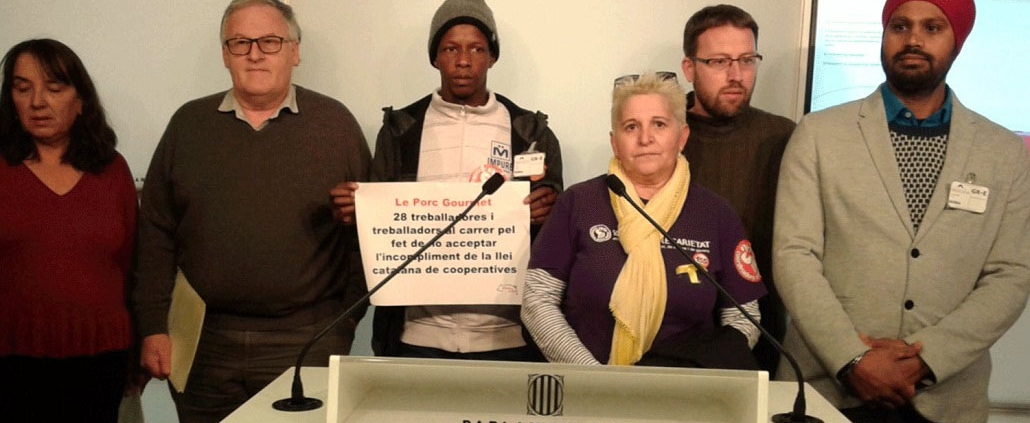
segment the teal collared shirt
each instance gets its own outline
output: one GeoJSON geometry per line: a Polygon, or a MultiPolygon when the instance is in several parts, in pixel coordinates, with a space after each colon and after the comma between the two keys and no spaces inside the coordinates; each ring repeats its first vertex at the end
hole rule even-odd
{"type": "Polygon", "coordinates": [[[920,120],[915,118],[913,114],[888,87],[886,83],[880,85],[880,90],[885,108],[887,123],[908,127],[920,127],[929,128],[938,127],[950,124],[952,105],[950,87],[945,86],[945,100],[942,107],[925,119],[920,120]]]}
{"type": "MultiPolygon", "coordinates": [[[[269,121],[277,118],[282,110],[285,109],[295,114],[299,113],[299,109],[296,99],[296,86],[291,84],[287,96],[269,119],[262,123],[256,130],[261,130],[267,125],[269,121]]],[[[233,112],[237,119],[248,122],[243,112],[242,108],[236,100],[231,89],[225,93],[225,95],[217,110],[224,113],[233,112]]]]}

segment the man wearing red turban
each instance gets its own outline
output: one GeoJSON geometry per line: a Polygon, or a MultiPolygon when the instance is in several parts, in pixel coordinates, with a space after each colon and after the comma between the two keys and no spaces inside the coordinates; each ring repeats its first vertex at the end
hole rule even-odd
{"type": "Polygon", "coordinates": [[[783,344],[795,354],[807,380],[854,422],[986,422],[988,417],[988,385],[991,369],[989,349],[1021,315],[1030,292],[1030,204],[1030,159],[1021,140],[1011,132],[964,107],[944,80],[973,26],[976,11],[972,0],[888,0],[884,6],[881,62],[887,81],[867,98],[804,116],[788,143],[781,166],[775,218],[773,267],[778,289],[792,318],[783,344]]]}

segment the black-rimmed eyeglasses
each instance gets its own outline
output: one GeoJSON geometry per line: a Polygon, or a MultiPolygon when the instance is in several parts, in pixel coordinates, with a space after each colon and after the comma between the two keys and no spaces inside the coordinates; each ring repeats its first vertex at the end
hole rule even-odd
{"type": "Polygon", "coordinates": [[[738,62],[741,68],[749,69],[753,69],[758,67],[764,57],[758,53],[753,55],[746,55],[735,59],[719,57],[720,58],[708,58],[690,57],[691,60],[702,63],[717,71],[724,71],[730,68],[733,62],[738,62]]]}
{"type": "Polygon", "coordinates": [[[231,54],[239,56],[248,55],[251,51],[252,45],[257,44],[259,50],[265,54],[273,54],[281,51],[284,42],[288,42],[291,40],[277,36],[266,36],[257,38],[235,37],[227,40],[223,43],[231,54]]]}
{"type": "MultiPolygon", "coordinates": [[[[637,74],[631,74],[618,77],[614,81],[614,86],[618,86],[624,84],[637,81],[641,75],[637,74]]],[[[659,79],[663,81],[670,80],[677,81],[677,75],[675,72],[663,71],[659,71],[654,73],[659,79]]]]}

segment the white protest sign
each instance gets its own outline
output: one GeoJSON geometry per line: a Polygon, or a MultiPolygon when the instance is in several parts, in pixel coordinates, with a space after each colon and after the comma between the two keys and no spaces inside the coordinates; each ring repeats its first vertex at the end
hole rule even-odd
{"type": "MultiPolygon", "coordinates": [[[[525,181],[508,181],[498,191],[483,198],[468,215],[404,270],[373,295],[370,302],[375,305],[521,304],[524,274],[528,265],[530,237],[529,233],[530,209],[523,201],[529,192],[529,183],[525,181]]],[[[366,282],[370,290],[397,268],[451,221],[481,193],[481,185],[475,183],[401,182],[397,183],[361,183],[355,194],[357,226],[366,282]]]]}

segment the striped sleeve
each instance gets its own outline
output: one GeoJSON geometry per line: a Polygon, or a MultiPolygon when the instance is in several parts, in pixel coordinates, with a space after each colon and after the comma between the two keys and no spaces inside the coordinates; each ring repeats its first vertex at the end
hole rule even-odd
{"type": "MultiPolygon", "coordinates": [[[[754,348],[760,337],[760,333],[757,327],[753,324],[735,307],[721,308],[721,325],[726,326],[731,326],[744,334],[747,339],[750,348],[754,348]]],[[[757,300],[753,300],[742,305],[742,308],[755,318],[755,320],[760,322],[761,316],[759,309],[757,300]]]]}
{"type": "Polygon", "coordinates": [[[588,364],[601,364],[584,345],[566,319],[560,308],[561,299],[566,287],[566,282],[552,276],[543,269],[527,269],[521,318],[535,341],[548,361],[559,363],[588,364]]]}

